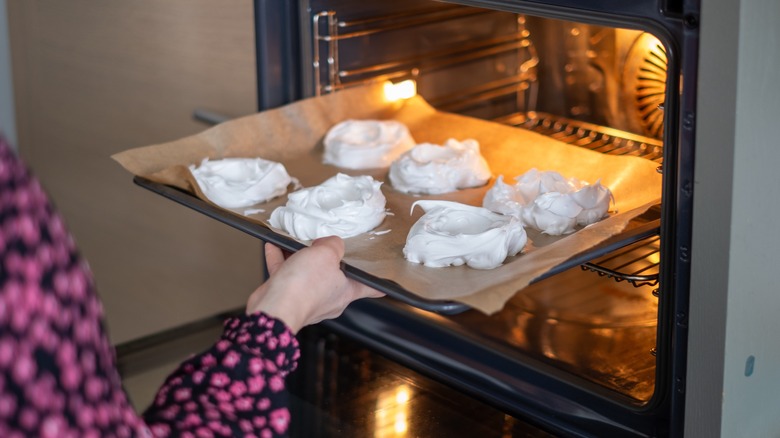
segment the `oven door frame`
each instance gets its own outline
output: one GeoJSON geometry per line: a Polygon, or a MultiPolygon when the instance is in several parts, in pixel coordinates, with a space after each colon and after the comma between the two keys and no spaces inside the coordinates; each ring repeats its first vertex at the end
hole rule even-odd
{"type": "MultiPolygon", "coordinates": [[[[693,193],[693,176],[699,36],[698,25],[700,0],[640,0],[629,2],[610,0],[446,0],[453,3],[549,18],[648,31],[658,37],[668,51],[668,77],[664,115],[664,167],[661,234],[662,245],[655,392],[650,402],[641,407],[633,406],[596,386],[547,365],[526,361],[519,363],[496,350],[491,353],[465,333],[435,324],[402,305],[379,302],[359,302],[352,305],[340,319],[324,323],[333,331],[357,340],[411,368],[434,377],[510,412],[567,435],[613,434],[647,436],[681,436],[683,429],[685,396],[693,193]],[[489,356],[486,367],[463,355],[468,351],[489,356]],[[516,383],[510,385],[496,381],[496,372],[516,383]],[[437,339],[439,352],[430,351],[431,339],[437,339]],[[470,363],[464,372],[463,361],[470,363]],[[399,320],[410,326],[400,327],[399,320]]],[[[315,95],[306,60],[311,59],[310,14],[307,1],[254,0],[255,10],[258,107],[262,111],[315,95]]]]}

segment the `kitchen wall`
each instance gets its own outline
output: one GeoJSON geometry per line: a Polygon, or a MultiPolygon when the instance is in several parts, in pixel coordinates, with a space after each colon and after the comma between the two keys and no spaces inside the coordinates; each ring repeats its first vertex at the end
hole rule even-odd
{"type": "Polygon", "coordinates": [[[257,241],[132,184],[132,177],[109,157],[125,149],[173,140],[208,128],[190,117],[195,108],[204,108],[235,117],[256,111],[253,10],[251,0],[216,2],[209,0],[136,0],[132,2],[7,0],[16,108],[18,148],[54,199],[92,268],[105,308],[113,342],[127,341],[243,305],[261,279],[261,247],[257,241]]]}

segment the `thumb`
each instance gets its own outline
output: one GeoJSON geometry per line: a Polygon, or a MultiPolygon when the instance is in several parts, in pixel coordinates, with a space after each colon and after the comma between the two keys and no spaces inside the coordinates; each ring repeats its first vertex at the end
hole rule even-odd
{"type": "Polygon", "coordinates": [[[268,271],[269,275],[274,275],[282,265],[284,261],[284,256],[282,250],[276,246],[267,242],[264,246],[266,264],[268,271]]]}

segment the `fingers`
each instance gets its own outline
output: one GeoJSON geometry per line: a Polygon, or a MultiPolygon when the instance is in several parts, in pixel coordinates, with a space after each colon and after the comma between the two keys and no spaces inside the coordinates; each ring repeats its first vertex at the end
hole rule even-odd
{"type": "Polygon", "coordinates": [[[281,249],[274,245],[267,242],[264,246],[265,258],[268,271],[269,275],[272,275],[278,271],[278,270],[284,262],[285,258],[283,253],[281,249]]]}
{"type": "MultiPolygon", "coordinates": [[[[343,239],[337,236],[328,236],[316,240],[312,242],[312,247],[326,248],[333,252],[333,254],[339,262],[343,258],[345,251],[345,245],[343,239]]],[[[383,297],[385,294],[378,291],[377,290],[352,279],[347,279],[351,297],[350,302],[356,299],[365,298],[374,298],[383,297]]]]}
{"type": "Polygon", "coordinates": [[[371,287],[359,282],[355,280],[349,280],[352,291],[353,300],[357,299],[366,298],[377,298],[384,297],[385,294],[371,287]]]}
{"type": "Polygon", "coordinates": [[[385,294],[377,290],[372,288],[367,288],[369,289],[366,293],[365,297],[368,298],[380,298],[385,296],[385,294]]]}

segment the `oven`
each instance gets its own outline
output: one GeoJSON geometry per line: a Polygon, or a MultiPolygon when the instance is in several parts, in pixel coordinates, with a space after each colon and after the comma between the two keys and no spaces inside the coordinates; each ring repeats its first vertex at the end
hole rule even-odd
{"type": "Polygon", "coordinates": [[[321,95],[378,80],[402,83],[412,80],[417,92],[438,109],[499,122],[535,131],[567,143],[609,154],[630,154],[655,162],[662,175],[662,203],[641,216],[641,231],[595,255],[576,261],[573,267],[538,280],[514,296],[501,311],[489,316],[456,304],[366,300],[352,304],[341,318],[324,323],[328,333],[316,330],[303,331],[306,361],[298,385],[320,385],[339,343],[353,342],[469,396],[556,434],[595,436],[680,436],[683,430],[692,211],[693,154],[699,11],[697,1],[647,0],[630,2],[554,0],[398,1],[311,0],[298,2],[255,0],[259,108],[268,109],[307,97],[321,95]]]}

